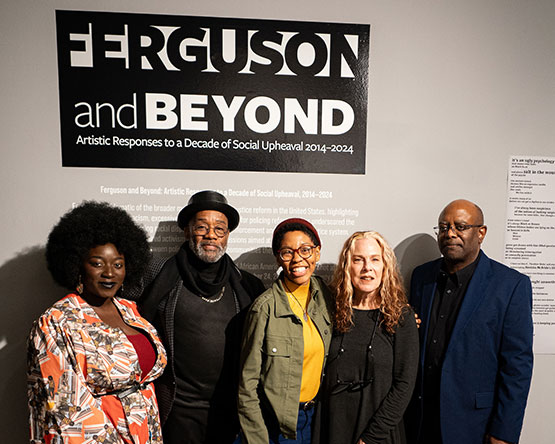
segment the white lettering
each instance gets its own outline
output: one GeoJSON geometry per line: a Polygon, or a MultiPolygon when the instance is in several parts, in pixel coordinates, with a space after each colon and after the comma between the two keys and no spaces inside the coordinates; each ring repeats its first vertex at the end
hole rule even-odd
{"type": "Polygon", "coordinates": [[[195,104],[206,105],[208,102],[208,96],[204,95],[189,95],[184,94],[180,95],[181,101],[180,105],[181,117],[181,130],[208,131],[208,122],[205,121],[193,120],[193,118],[202,118],[205,116],[205,112],[204,108],[194,107],[195,104]]]}
{"type": "Polygon", "coordinates": [[[351,129],[354,123],[354,112],[351,106],[347,103],[341,100],[323,99],[322,102],[322,126],[321,130],[322,134],[331,135],[337,135],[346,133],[351,129]],[[334,109],[342,113],[342,122],[334,126],[333,119],[334,109]]]}
{"type": "Polygon", "coordinates": [[[231,132],[235,130],[235,118],[246,97],[244,96],[234,96],[231,102],[228,106],[224,97],[219,95],[214,95],[212,98],[217,107],[221,114],[223,119],[223,131],[231,132]]]}
{"type": "Polygon", "coordinates": [[[255,97],[248,102],[245,108],[245,122],[250,129],[258,133],[268,133],[276,129],[280,122],[281,118],[281,111],[277,102],[271,98],[262,96],[260,97],[255,97]],[[262,107],[267,108],[269,115],[267,122],[263,123],[259,122],[256,115],[257,110],[262,107]]]}
{"type": "Polygon", "coordinates": [[[169,94],[145,93],[145,103],[146,125],[146,129],[172,129],[178,124],[178,115],[172,110],[175,110],[177,105],[177,99],[169,94]]]}
{"type": "Polygon", "coordinates": [[[305,113],[302,107],[299,103],[298,99],[294,98],[284,98],[284,133],[295,134],[295,121],[296,119],[306,134],[317,134],[318,128],[318,99],[308,99],[307,113],[305,113]]]}

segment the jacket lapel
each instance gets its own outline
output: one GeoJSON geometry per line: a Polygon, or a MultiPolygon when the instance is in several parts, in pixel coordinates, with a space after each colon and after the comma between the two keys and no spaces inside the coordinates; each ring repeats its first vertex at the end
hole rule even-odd
{"type": "Polygon", "coordinates": [[[432,304],[435,295],[436,285],[437,285],[435,277],[439,272],[439,263],[434,272],[430,276],[431,278],[423,283],[422,288],[422,292],[421,313],[418,314],[422,317],[423,324],[428,326],[432,304]]]}
{"type": "Polygon", "coordinates": [[[274,310],[276,317],[294,317],[296,316],[290,307],[290,306],[286,292],[282,282],[282,275],[280,275],[276,281],[272,284],[273,286],[274,293],[276,296],[274,300],[274,310]]]}
{"type": "Polygon", "coordinates": [[[436,278],[437,278],[440,268],[441,263],[441,259],[434,264],[432,272],[427,275],[426,278],[422,284],[421,293],[420,313],[417,314],[422,318],[422,323],[425,327],[425,331],[419,331],[421,347],[420,353],[422,357],[421,361],[421,365],[424,366],[424,360],[426,344],[425,338],[427,337],[428,332],[430,315],[432,304],[435,294],[437,282],[436,278]]]}
{"type": "Polygon", "coordinates": [[[452,348],[470,320],[473,314],[480,305],[483,299],[488,292],[487,284],[490,280],[489,276],[491,272],[490,259],[480,250],[479,262],[470,281],[466,292],[454,327],[446,354],[447,355],[452,348]]]}

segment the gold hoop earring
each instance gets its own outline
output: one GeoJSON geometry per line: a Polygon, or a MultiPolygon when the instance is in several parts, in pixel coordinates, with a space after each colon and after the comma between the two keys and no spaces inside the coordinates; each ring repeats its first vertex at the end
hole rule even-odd
{"type": "Polygon", "coordinates": [[[76,290],[79,295],[82,295],[84,288],[84,286],[81,279],[81,275],[79,275],[78,279],[78,283],[76,287],[76,290]]]}

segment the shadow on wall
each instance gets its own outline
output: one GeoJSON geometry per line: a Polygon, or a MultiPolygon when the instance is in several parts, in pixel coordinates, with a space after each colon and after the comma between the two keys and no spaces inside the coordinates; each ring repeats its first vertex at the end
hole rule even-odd
{"type": "Polygon", "coordinates": [[[28,443],[28,415],[26,389],[26,342],[32,323],[51,305],[66,294],[68,291],[56,285],[47,270],[43,247],[36,246],[23,251],[0,267],[0,294],[2,294],[2,310],[0,310],[0,394],[2,408],[0,416],[0,430],[9,431],[9,440],[10,444],[28,443]]]}
{"type": "Polygon", "coordinates": [[[150,244],[152,253],[154,257],[159,258],[174,256],[184,242],[184,235],[183,230],[180,229],[175,220],[160,221],[159,223],[154,236],[150,244]]]}
{"type": "Polygon", "coordinates": [[[421,233],[410,236],[395,247],[394,251],[398,261],[402,278],[408,295],[410,288],[411,275],[414,269],[418,266],[429,261],[434,260],[440,257],[436,239],[429,234],[421,233]]]}
{"type": "Polygon", "coordinates": [[[278,269],[279,267],[270,247],[260,247],[242,254],[235,260],[235,264],[241,269],[253,274],[262,280],[266,288],[269,288],[278,276],[278,269]]]}

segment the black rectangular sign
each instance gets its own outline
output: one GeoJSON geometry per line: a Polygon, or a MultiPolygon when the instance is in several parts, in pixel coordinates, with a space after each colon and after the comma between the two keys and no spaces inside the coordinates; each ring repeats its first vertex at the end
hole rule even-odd
{"type": "Polygon", "coordinates": [[[297,172],[364,174],[366,137],[370,25],[179,16],[76,11],[56,11],[63,166],[297,172]]]}

